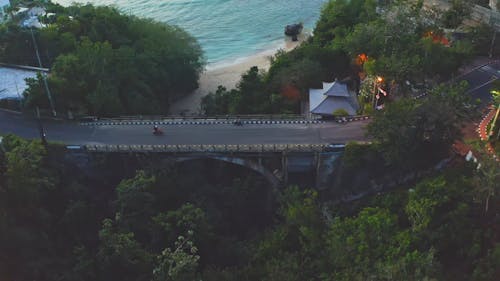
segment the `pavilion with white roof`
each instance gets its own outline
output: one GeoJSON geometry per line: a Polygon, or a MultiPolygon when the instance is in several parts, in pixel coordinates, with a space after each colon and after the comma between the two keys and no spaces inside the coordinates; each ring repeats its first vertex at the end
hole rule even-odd
{"type": "Polygon", "coordinates": [[[330,83],[323,82],[323,89],[309,89],[309,110],[311,114],[326,116],[331,116],[335,111],[343,109],[350,115],[355,115],[359,107],[355,93],[349,91],[347,85],[337,81],[330,83]]]}

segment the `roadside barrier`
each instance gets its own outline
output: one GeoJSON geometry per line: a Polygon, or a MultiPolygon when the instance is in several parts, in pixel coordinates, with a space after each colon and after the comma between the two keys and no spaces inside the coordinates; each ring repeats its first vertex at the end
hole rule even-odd
{"type": "Polygon", "coordinates": [[[307,119],[293,119],[279,120],[275,119],[271,120],[265,120],[259,119],[255,120],[229,119],[191,119],[193,120],[185,119],[175,119],[141,120],[117,120],[113,119],[109,120],[105,119],[89,122],[80,122],[80,125],[89,126],[100,126],[123,125],[209,125],[232,124],[237,121],[244,125],[253,124],[313,124],[324,123],[324,121],[316,119],[311,120],[307,119]]]}
{"type": "Polygon", "coordinates": [[[227,145],[88,145],[80,146],[81,149],[84,149],[90,152],[158,152],[185,153],[200,152],[204,153],[215,152],[213,153],[221,152],[225,153],[232,152],[319,152],[328,151],[329,144],[251,144],[231,145],[227,145]]]}
{"type": "Polygon", "coordinates": [[[371,118],[370,116],[353,116],[351,117],[345,117],[339,118],[335,120],[338,123],[343,123],[356,121],[360,121],[367,120],[371,118]]]}
{"type": "MultiPolygon", "coordinates": [[[[233,124],[237,121],[243,125],[249,125],[254,124],[254,125],[277,124],[319,124],[327,122],[326,120],[322,120],[318,118],[310,119],[303,119],[305,118],[297,119],[251,119],[248,115],[246,119],[233,117],[226,119],[209,118],[205,119],[188,119],[180,118],[158,119],[147,120],[133,119],[103,119],[87,122],[81,122],[80,125],[89,126],[103,126],[126,125],[214,125],[233,124]]],[[[367,120],[371,118],[370,116],[351,116],[349,117],[342,117],[331,120],[338,123],[342,123],[367,120]]]]}

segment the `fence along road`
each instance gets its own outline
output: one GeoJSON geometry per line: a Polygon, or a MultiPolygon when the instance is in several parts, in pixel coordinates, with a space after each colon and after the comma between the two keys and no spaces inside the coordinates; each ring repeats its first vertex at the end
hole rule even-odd
{"type": "Polygon", "coordinates": [[[127,152],[131,151],[136,152],[156,152],[179,153],[215,153],[248,152],[321,152],[326,150],[333,151],[337,151],[334,149],[327,144],[256,144],[252,145],[243,144],[239,145],[95,145],[73,146],[68,146],[69,149],[81,149],[83,148],[91,152],[127,152]]]}
{"type": "MultiPolygon", "coordinates": [[[[198,125],[194,124],[172,125],[159,125],[164,132],[164,136],[153,136],[151,125],[114,125],[84,126],[71,122],[44,120],[43,125],[48,140],[60,142],[69,145],[240,145],[273,144],[310,144],[343,143],[350,141],[366,141],[364,129],[369,120],[349,122],[341,124],[334,122],[295,124],[246,124],[242,126],[235,126],[231,124],[212,124],[198,125]]],[[[25,138],[35,139],[40,136],[37,122],[31,118],[27,118],[21,115],[8,112],[0,111],[0,134],[12,133],[25,138]]]]}

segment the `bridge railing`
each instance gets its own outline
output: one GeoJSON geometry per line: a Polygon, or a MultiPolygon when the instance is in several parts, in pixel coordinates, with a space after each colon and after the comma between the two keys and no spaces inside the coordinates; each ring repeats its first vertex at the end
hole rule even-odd
{"type": "MultiPolygon", "coordinates": [[[[257,115],[215,115],[211,116],[197,115],[171,115],[167,116],[159,115],[146,115],[124,116],[112,117],[108,118],[104,117],[100,118],[95,117],[95,121],[113,121],[117,122],[124,121],[151,121],[174,120],[233,120],[237,119],[246,120],[280,120],[301,119],[319,119],[319,116],[313,116],[309,118],[305,115],[297,114],[261,114],[257,115]]],[[[90,116],[80,117],[80,118],[91,119],[90,116]]]]}
{"type": "Polygon", "coordinates": [[[86,145],[81,147],[90,152],[160,152],[183,153],[187,153],[200,152],[204,153],[215,152],[213,153],[220,152],[224,153],[233,152],[320,152],[325,150],[328,146],[328,144],[249,144],[231,145],[226,145],[86,145]]]}

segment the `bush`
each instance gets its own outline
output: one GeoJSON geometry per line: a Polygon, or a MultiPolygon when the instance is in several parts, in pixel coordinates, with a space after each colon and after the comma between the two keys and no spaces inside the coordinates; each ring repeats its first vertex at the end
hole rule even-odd
{"type": "Polygon", "coordinates": [[[347,116],[350,114],[344,109],[338,109],[336,110],[331,114],[335,117],[340,117],[347,116]]]}
{"type": "Polygon", "coordinates": [[[362,166],[376,158],[376,151],[373,145],[361,144],[354,142],[349,142],[346,146],[345,151],[343,157],[343,164],[345,168],[350,169],[355,169],[362,166]]]}

